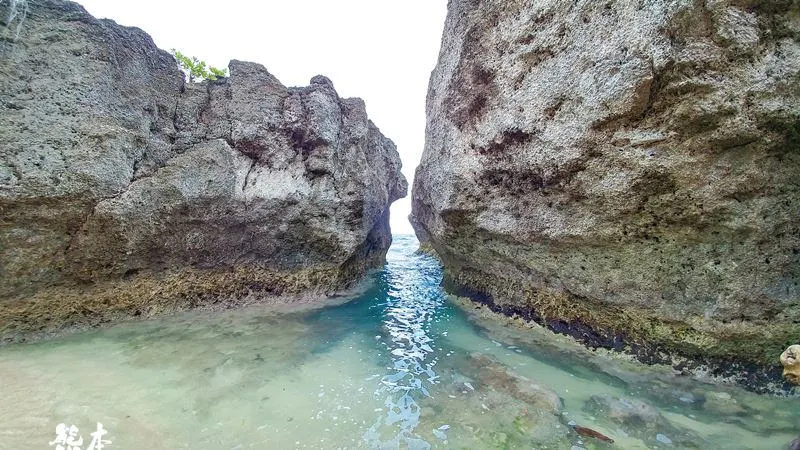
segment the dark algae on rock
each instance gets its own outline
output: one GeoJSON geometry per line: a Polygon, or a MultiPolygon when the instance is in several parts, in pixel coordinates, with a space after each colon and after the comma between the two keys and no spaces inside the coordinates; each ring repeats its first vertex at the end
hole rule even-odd
{"type": "Polygon", "coordinates": [[[800,194],[800,156],[797,130],[800,116],[800,3],[788,1],[641,2],[452,0],[449,7],[438,65],[432,74],[427,101],[427,139],[422,161],[416,172],[411,219],[419,238],[443,260],[448,288],[508,314],[521,315],[591,345],[629,351],[649,362],[670,362],[684,370],[704,366],[721,375],[732,375],[751,387],[764,390],[780,382],[779,354],[800,338],[800,194]]]}
{"type": "MultiPolygon", "coordinates": [[[[223,307],[265,299],[323,295],[351,285],[369,269],[382,264],[390,243],[389,204],[407,193],[395,145],[368,119],[363,100],[340,98],[328,78],[317,76],[308,87],[286,88],[260,64],[231,61],[229,78],[187,84],[172,55],[157,48],[144,31],[93,18],[75,3],[58,0],[31,0],[18,35],[16,22],[2,25],[0,80],[0,341],[7,342],[123,318],[204,306],[223,307]]],[[[6,18],[15,2],[0,3],[0,17],[6,18]]]]}

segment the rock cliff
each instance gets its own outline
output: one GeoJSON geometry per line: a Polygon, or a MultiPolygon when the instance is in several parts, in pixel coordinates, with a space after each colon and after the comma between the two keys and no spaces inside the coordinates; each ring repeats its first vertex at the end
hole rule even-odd
{"type": "Polygon", "coordinates": [[[229,77],[210,82],[186,83],[172,56],[157,48],[145,32],[91,17],[77,4],[59,0],[30,0],[25,17],[11,14],[9,2],[0,4],[2,42],[0,69],[0,341],[10,341],[69,327],[91,325],[119,318],[214,304],[228,305],[248,299],[334,291],[348,285],[383,260],[391,240],[388,217],[390,203],[407,194],[396,147],[369,121],[361,99],[340,99],[328,78],[316,76],[308,87],[286,88],[260,64],[231,61],[229,77]]]}
{"type": "Polygon", "coordinates": [[[676,355],[711,364],[725,372],[780,375],[775,355],[800,337],[800,5],[793,0],[588,0],[566,1],[451,0],[439,60],[429,86],[426,148],[414,184],[412,221],[419,237],[436,251],[445,265],[447,286],[511,314],[519,314],[594,345],[626,349],[650,361],[669,361],[676,355]]]}

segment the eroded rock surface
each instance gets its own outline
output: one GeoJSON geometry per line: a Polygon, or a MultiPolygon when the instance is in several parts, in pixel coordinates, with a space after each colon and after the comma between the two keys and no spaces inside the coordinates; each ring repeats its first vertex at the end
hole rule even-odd
{"type": "MultiPolygon", "coordinates": [[[[0,86],[0,340],[15,339],[68,326],[93,324],[123,316],[141,315],[243,298],[332,291],[348,284],[382,261],[390,241],[389,204],[407,193],[396,148],[368,118],[361,99],[340,99],[329,79],[316,76],[308,87],[286,88],[260,64],[231,61],[229,78],[187,85],[170,54],[158,49],[144,31],[91,17],[78,4],[57,0],[32,0],[23,23],[1,24],[0,86]]],[[[0,18],[10,18],[7,1],[0,6],[0,18]]]]}
{"type": "Polygon", "coordinates": [[[800,3],[789,1],[723,0],[705,1],[548,1],[452,0],[449,9],[440,57],[429,86],[426,148],[415,179],[412,219],[419,237],[434,249],[445,265],[449,287],[511,314],[520,314],[595,345],[632,350],[649,360],[664,361],[677,354],[701,361],[726,361],[718,366],[733,374],[752,367],[768,368],[773,380],[780,376],[774,357],[800,334],[799,282],[800,278],[800,151],[800,3]]]}
{"type": "Polygon", "coordinates": [[[790,382],[794,384],[800,384],[800,345],[795,344],[788,347],[780,356],[780,361],[783,366],[783,376],[790,382]]]}

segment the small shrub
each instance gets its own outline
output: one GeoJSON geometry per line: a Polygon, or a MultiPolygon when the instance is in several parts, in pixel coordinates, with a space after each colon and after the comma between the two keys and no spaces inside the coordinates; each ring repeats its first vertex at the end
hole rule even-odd
{"type": "Polygon", "coordinates": [[[206,62],[198,59],[197,57],[189,57],[173,48],[171,51],[176,60],[179,67],[185,74],[189,82],[208,80],[214,80],[227,76],[227,69],[220,69],[212,66],[208,66],[206,62]]]}

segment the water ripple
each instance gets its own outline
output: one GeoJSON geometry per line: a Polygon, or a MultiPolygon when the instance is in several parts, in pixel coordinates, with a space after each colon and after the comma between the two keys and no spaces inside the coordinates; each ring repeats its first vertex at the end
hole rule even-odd
{"type": "Polygon", "coordinates": [[[415,254],[416,240],[400,237],[387,256],[387,264],[383,277],[389,288],[388,295],[383,307],[382,331],[386,349],[391,358],[391,365],[387,366],[389,372],[381,378],[375,393],[378,398],[385,397],[385,415],[380,416],[362,437],[370,448],[399,448],[402,443],[410,449],[429,449],[432,445],[413,431],[419,424],[421,409],[417,401],[425,397],[430,397],[434,385],[438,383],[438,377],[434,369],[438,361],[435,342],[430,326],[438,320],[444,301],[444,296],[439,288],[438,263],[427,255],[415,254]]]}

